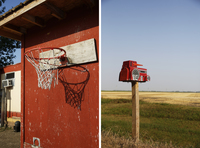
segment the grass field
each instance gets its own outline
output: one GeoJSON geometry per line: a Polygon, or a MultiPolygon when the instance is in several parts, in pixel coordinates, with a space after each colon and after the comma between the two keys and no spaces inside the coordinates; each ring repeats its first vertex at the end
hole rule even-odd
{"type": "MultiPolygon", "coordinates": [[[[197,106],[200,107],[200,93],[189,93],[171,92],[139,92],[140,101],[141,100],[147,102],[156,103],[160,103],[177,104],[193,106],[197,106]]],[[[101,92],[101,96],[102,98],[113,99],[131,99],[131,92],[129,91],[118,91],[120,92],[114,91],[103,91],[101,92]]]]}
{"type": "MultiPolygon", "coordinates": [[[[191,147],[200,147],[200,110],[199,106],[200,100],[200,93],[164,93],[140,92],[140,139],[143,141],[151,140],[162,143],[168,142],[168,143],[172,142],[172,144],[176,146],[191,147]]],[[[129,92],[102,92],[102,119],[101,117],[102,125],[102,131],[110,131],[115,134],[129,138],[131,137],[131,121],[132,119],[131,114],[132,110],[131,93],[129,92]],[[108,93],[112,94],[109,97],[108,93]],[[118,98],[116,94],[119,94],[118,98]]]]}

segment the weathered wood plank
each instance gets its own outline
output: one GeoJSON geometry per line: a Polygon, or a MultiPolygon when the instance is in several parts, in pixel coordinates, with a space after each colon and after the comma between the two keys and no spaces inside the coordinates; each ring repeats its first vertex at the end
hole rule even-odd
{"type": "Polygon", "coordinates": [[[62,49],[66,50],[67,57],[69,58],[71,64],[82,64],[84,63],[97,61],[96,52],[95,44],[95,40],[94,39],[91,39],[87,40],[73,44],[62,47],[60,48],[64,48],[62,49]]]}
{"type": "Polygon", "coordinates": [[[0,22],[0,26],[1,26],[16,18],[17,17],[21,16],[21,15],[26,13],[28,11],[41,4],[47,1],[48,0],[36,0],[38,1],[34,1],[29,4],[25,6],[23,7],[25,8],[20,9],[16,12],[15,12],[11,15],[10,15],[2,20],[0,22]]]}
{"type": "Polygon", "coordinates": [[[61,20],[65,18],[66,17],[66,13],[60,9],[53,5],[47,2],[46,3],[45,1],[44,6],[46,6],[46,8],[50,10],[52,12],[51,15],[61,20]]]}
{"type": "Polygon", "coordinates": [[[38,17],[34,17],[34,16],[28,14],[24,14],[23,16],[22,14],[22,19],[23,19],[38,26],[43,27],[44,27],[44,20],[38,17]]]}
{"type": "Polygon", "coordinates": [[[26,29],[24,28],[15,26],[10,24],[7,24],[2,27],[3,29],[8,31],[11,32],[16,33],[14,34],[19,34],[20,36],[24,33],[26,33],[26,29]]]}
{"type": "Polygon", "coordinates": [[[21,36],[17,34],[14,34],[10,32],[6,31],[2,29],[0,29],[0,36],[2,36],[16,40],[21,41],[21,36]]]}

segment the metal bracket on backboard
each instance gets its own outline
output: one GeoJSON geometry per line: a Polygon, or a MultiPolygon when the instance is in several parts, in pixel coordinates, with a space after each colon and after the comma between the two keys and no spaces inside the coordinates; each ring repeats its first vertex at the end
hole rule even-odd
{"type": "MultiPolygon", "coordinates": [[[[97,56],[95,43],[95,39],[93,38],[80,42],[76,43],[61,47],[60,48],[64,49],[66,52],[66,54],[68,61],[67,67],[68,66],[74,65],[87,63],[92,62],[96,62],[97,60],[97,56]]],[[[50,51],[47,51],[42,53],[44,54],[39,56],[42,56],[46,57],[48,56],[50,51]]],[[[52,59],[50,60],[54,60],[56,59],[52,59]]],[[[57,61],[55,62],[59,62],[61,61],[57,61]]],[[[52,61],[51,61],[52,63],[54,62],[52,61]]],[[[57,58],[56,60],[58,60],[57,58]]]]}

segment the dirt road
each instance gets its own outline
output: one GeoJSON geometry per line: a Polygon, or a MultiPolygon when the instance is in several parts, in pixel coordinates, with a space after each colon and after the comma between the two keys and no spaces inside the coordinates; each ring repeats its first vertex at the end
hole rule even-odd
{"type": "Polygon", "coordinates": [[[14,132],[14,130],[8,129],[5,130],[1,129],[0,130],[0,147],[3,148],[20,148],[20,132],[14,132]]]}

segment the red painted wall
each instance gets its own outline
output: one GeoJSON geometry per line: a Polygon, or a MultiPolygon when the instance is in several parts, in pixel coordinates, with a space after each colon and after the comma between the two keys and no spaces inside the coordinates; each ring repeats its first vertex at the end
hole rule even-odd
{"type": "Polygon", "coordinates": [[[18,63],[13,65],[9,65],[5,67],[4,66],[2,73],[6,73],[16,71],[20,71],[21,69],[21,63],[18,63]]]}
{"type": "MultiPolygon", "coordinates": [[[[46,23],[47,24],[45,28],[36,27],[28,31],[27,35],[25,35],[22,44],[22,94],[22,105],[21,112],[22,110],[21,131],[21,147],[30,147],[30,144],[33,144],[33,137],[36,137],[40,139],[40,146],[44,148],[52,148],[50,147],[61,148],[80,148],[99,147],[99,61],[81,65],[82,66],[88,69],[90,76],[88,82],[85,87],[82,97],[81,110],[67,103],[65,98],[70,90],[66,90],[62,83],[60,83],[54,88],[52,84],[51,90],[45,90],[38,87],[37,75],[35,69],[23,56],[24,52],[37,47],[60,47],[79,42],[89,39],[94,38],[96,42],[97,56],[99,55],[99,21],[98,23],[99,16],[97,8],[89,9],[83,11],[80,8],[68,14],[68,17],[64,20],[60,20],[54,19],[46,23]]],[[[64,68],[64,73],[68,82],[73,82],[78,83],[84,81],[88,74],[75,71],[70,68],[64,68]]]]}
{"type": "Polygon", "coordinates": [[[7,116],[8,118],[17,117],[21,117],[21,112],[17,112],[7,111],[7,116]]]}

